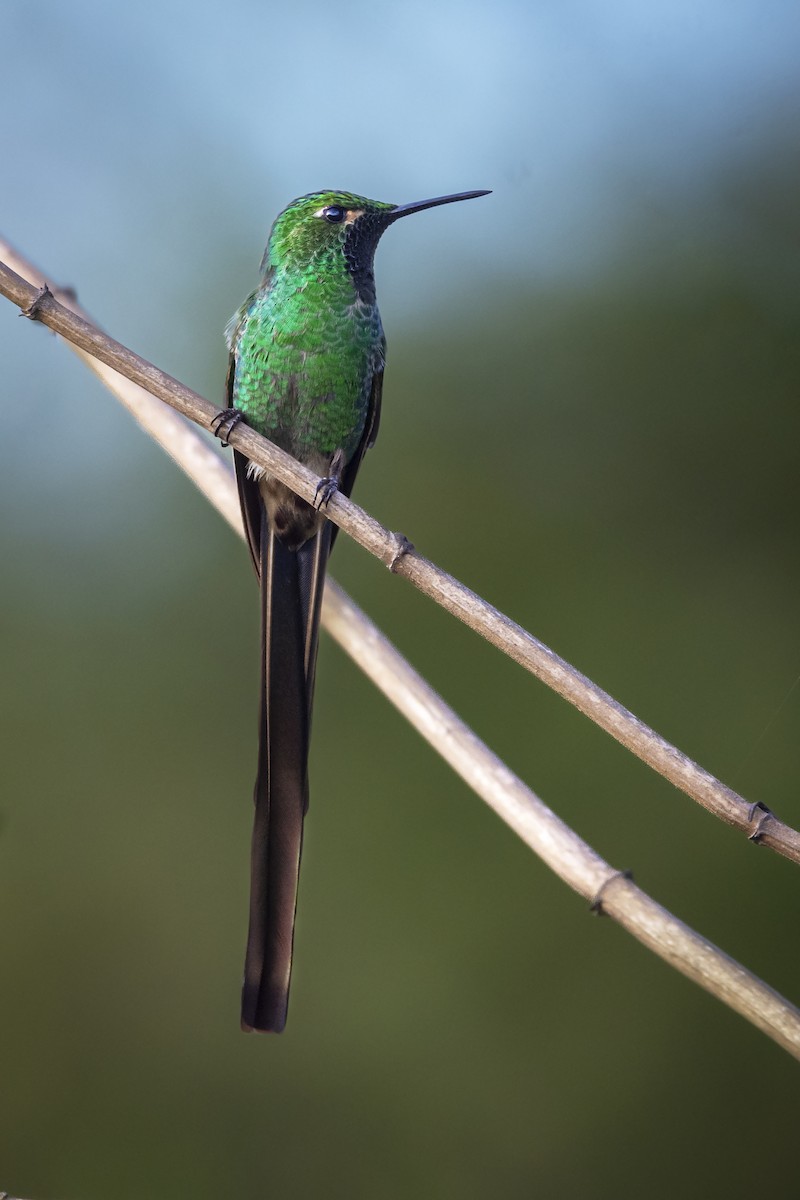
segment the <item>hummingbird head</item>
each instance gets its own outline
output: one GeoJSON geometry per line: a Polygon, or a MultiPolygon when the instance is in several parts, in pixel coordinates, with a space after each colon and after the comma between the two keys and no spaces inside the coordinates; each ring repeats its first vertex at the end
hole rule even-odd
{"type": "Polygon", "coordinates": [[[329,273],[348,272],[360,298],[366,302],[374,302],[375,296],[373,269],[374,253],[382,233],[400,217],[435,206],[486,195],[487,191],[473,191],[402,205],[372,200],[344,191],[319,191],[295,199],[279,214],[272,227],[262,266],[265,273],[286,269],[323,276],[329,273]]]}

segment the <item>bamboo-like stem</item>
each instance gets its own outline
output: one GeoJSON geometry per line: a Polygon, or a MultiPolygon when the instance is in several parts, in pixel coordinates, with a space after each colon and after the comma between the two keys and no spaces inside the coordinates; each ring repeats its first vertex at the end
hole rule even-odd
{"type": "MultiPolygon", "coordinates": [[[[669,913],[633,883],[626,873],[615,870],[557,816],[471,731],[334,582],[328,579],[322,613],[326,628],[384,694],[447,762],[556,874],[600,911],[612,917],[652,951],[755,1025],[792,1055],[800,1060],[800,1011],[745,968],[669,913]]],[[[243,536],[233,475],[210,446],[149,394],[81,349],[79,353],[149,432],[185,470],[236,531],[243,536]]],[[[36,271],[17,255],[19,269],[35,277],[36,271]]]]}
{"type": "MultiPolygon", "coordinates": [[[[639,758],[720,819],[796,863],[800,863],[800,833],[761,806],[750,803],[681,752],[584,675],[523,628],[413,549],[401,536],[387,530],[345,496],[335,493],[326,509],[326,514],[359,544],[562,696],[639,758]]],[[[0,261],[0,292],[84,353],[115,370],[206,429],[219,410],[197,394],[111,338],[87,320],[29,282],[0,261]]],[[[311,503],[319,480],[305,467],[242,423],[230,434],[230,444],[267,469],[311,503]]],[[[0,253],[9,250],[8,244],[0,241],[0,253]]]]}
{"type": "Polygon", "coordinates": [[[430,744],[470,786],[562,880],[592,903],[593,909],[611,917],[657,955],[750,1021],[795,1057],[800,1059],[800,1011],[757,977],[653,900],[626,873],[614,869],[571,829],[472,732],[335,583],[327,587],[324,610],[327,628],[370,678],[430,744]]]}

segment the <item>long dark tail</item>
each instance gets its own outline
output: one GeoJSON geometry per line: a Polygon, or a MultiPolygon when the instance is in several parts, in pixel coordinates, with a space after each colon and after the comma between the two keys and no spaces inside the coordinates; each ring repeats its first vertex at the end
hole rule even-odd
{"type": "Polygon", "coordinates": [[[296,551],[287,549],[275,536],[262,509],[259,566],[262,616],[261,661],[262,680],[258,769],[255,791],[255,819],[252,839],[250,913],[242,999],[242,1026],[244,1030],[282,1031],[286,1021],[292,958],[293,937],[304,817],[308,806],[308,749],[321,599],[330,544],[330,528],[327,521],[316,535],[296,551]]]}

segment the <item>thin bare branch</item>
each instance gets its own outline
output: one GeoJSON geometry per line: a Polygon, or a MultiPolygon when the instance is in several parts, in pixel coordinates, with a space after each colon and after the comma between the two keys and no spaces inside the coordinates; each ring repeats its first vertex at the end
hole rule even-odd
{"type": "MultiPolygon", "coordinates": [[[[66,344],[124,405],[139,424],[173,459],[237,532],[241,530],[240,508],[235,488],[231,488],[231,474],[229,466],[220,455],[211,450],[209,446],[174,408],[166,406],[149,391],[106,364],[77,344],[67,339],[66,344]]],[[[45,285],[45,279],[40,270],[0,236],[0,253],[12,270],[39,289],[45,285]]],[[[87,323],[92,321],[69,290],[53,287],[53,294],[63,306],[87,323]]]]}
{"type": "MultiPolygon", "coordinates": [[[[405,543],[401,536],[387,530],[346,497],[336,493],[326,510],[327,515],[359,544],[557,692],[638,757],[719,818],[796,863],[800,863],[800,833],[759,805],[752,805],[681,752],[539,640],[405,543]]],[[[97,327],[59,303],[49,291],[42,292],[0,262],[0,291],[23,310],[87,353],[116,370],[208,430],[218,410],[201,397],[100,331],[97,327]]],[[[242,423],[230,435],[231,444],[277,476],[307,500],[313,501],[318,480],[310,471],[242,423]]]]}
{"type": "Polygon", "coordinates": [[[449,764],[560,878],[590,902],[594,910],[612,917],[644,945],[759,1028],[792,1055],[800,1060],[800,1011],[745,968],[670,913],[634,884],[626,872],[616,871],[544,804],[455,714],[335,583],[326,589],[324,613],[328,630],[380,689],[449,764]]]}
{"type": "MultiPolygon", "coordinates": [[[[544,804],[458,717],[407,662],[362,611],[329,578],[322,617],[329,632],[428,742],[520,838],[567,884],[592,903],[594,909],[612,917],[651,950],[754,1024],[791,1054],[800,1060],[800,1011],[763,982],[656,903],[623,872],[616,871],[544,804]]],[[[242,537],[233,473],[222,466],[218,455],[181,421],[176,425],[170,412],[124,377],[97,365],[89,355],[86,360],[152,435],[191,477],[242,537]]],[[[19,258],[19,269],[34,276],[33,268],[19,258]]]]}

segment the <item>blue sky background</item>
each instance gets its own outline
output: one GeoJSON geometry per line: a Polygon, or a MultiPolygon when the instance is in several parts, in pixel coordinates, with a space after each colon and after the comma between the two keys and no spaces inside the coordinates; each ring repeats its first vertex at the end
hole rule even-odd
{"type": "MultiPolygon", "coordinates": [[[[655,254],[658,272],[667,276],[671,247],[683,252],[687,214],[693,214],[694,234],[726,247],[766,289],[793,276],[797,250],[779,239],[742,239],[736,207],[719,190],[727,170],[740,171],[789,141],[800,124],[800,11],[794,3],[551,3],[322,4],[301,0],[289,7],[246,0],[110,4],[85,0],[6,0],[0,14],[7,102],[0,113],[3,159],[2,220],[5,234],[57,281],[73,283],[86,307],[116,336],[202,392],[219,395],[224,372],[223,328],[253,282],[271,219],[292,196],[322,187],[339,186],[399,202],[469,188],[492,187],[490,200],[425,216],[384,241],[377,262],[384,318],[390,334],[459,309],[497,306],[509,287],[583,286],[627,248],[644,273],[655,254]]],[[[0,345],[11,395],[30,387],[29,356],[34,345],[61,400],[51,420],[66,419],[91,382],[18,328],[9,309],[0,313],[0,345]]],[[[123,452],[113,428],[97,417],[63,469],[82,472],[100,442],[114,458],[123,452]]]]}
{"type": "MultiPolygon", "coordinates": [[[[34,6],[7,0],[1,18],[8,55],[2,137],[8,166],[3,207],[8,231],[54,262],[53,269],[105,275],[138,267],[135,283],[155,266],[172,287],[210,285],[204,268],[232,243],[245,255],[252,240],[260,245],[275,212],[294,195],[323,186],[342,186],[398,201],[483,185],[496,190],[481,237],[465,211],[421,223],[415,236],[430,251],[444,239],[467,261],[493,262],[498,271],[573,273],[594,262],[638,205],[652,204],[669,213],[721,166],[745,159],[798,117],[800,14],[793,3],[632,3],[361,5],[176,2],[130,6],[45,0],[34,6]]],[[[403,301],[415,303],[412,281],[406,278],[403,301]]]]}

